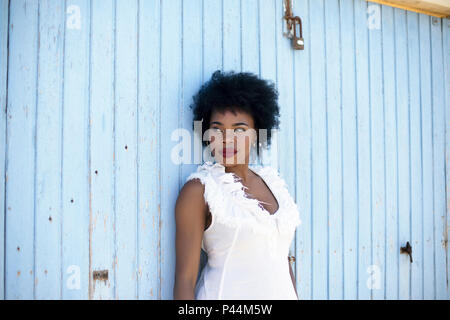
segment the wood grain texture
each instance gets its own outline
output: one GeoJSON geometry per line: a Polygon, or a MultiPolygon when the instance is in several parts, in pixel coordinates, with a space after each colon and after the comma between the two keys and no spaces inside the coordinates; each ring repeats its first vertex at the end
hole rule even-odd
{"type": "MultiPolygon", "coordinates": [[[[176,164],[172,160],[174,130],[192,134],[192,96],[215,70],[252,72],[274,83],[279,93],[281,129],[274,133],[271,149],[263,152],[261,162],[279,170],[300,210],[302,222],[290,249],[299,299],[449,299],[449,191],[450,20],[364,0],[294,0],[293,13],[301,17],[306,50],[293,51],[290,40],[283,36],[284,28],[282,0],[197,0],[193,1],[127,0],[70,0],[60,1],[0,0],[0,173],[0,299],[172,299],[175,270],[175,233],[174,206],[179,190],[198,163],[176,164]],[[412,245],[413,264],[399,249],[408,242],[412,245]]],[[[199,272],[208,259],[203,252],[199,272]]]]}
{"type": "Polygon", "coordinates": [[[1,178],[0,193],[3,196],[0,196],[0,299],[4,299],[5,289],[5,277],[1,276],[5,274],[5,209],[5,191],[7,177],[4,171],[6,164],[6,124],[7,120],[6,113],[7,85],[8,55],[8,35],[9,13],[9,0],[2,0],[0,3],[0,56],[0,132],[0,166],[2,174],[1,178]]]}

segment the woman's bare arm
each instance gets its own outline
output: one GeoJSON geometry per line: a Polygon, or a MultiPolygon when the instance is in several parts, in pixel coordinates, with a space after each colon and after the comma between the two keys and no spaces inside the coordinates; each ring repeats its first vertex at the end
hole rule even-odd
{"type": "Polygon", "coordinates": [[[176,265],[174,289],[173,290],[174,299],[195,300],[194,291],[197,278],[200,260],[201,246],[205,224],[205,211],[207,208],[204,198],[204,185],[197,179],[192,179],[187,182],[180,191],[175,208],[176,232],[176,265]]]}

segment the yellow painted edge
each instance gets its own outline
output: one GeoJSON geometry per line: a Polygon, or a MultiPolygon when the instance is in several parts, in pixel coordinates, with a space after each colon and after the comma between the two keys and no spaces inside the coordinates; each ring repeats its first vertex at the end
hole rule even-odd
{"type": "Polygon", "coordinates": [[[445,14],[438,13],[424,10],[419,9],[411,7],[398,4],[395,4],[387,1],[379,0],[365,0],[368,2],[373,2],[385,5],[402,9],[412,11],[429,15],[441,18],[450,17],[445,14]]]}

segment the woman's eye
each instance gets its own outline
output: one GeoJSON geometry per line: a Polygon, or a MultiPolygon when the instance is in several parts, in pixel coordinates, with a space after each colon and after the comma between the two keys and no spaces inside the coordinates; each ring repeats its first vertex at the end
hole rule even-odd
{"type": "MultiPolygon", "coordinates": [[[[221,134],[222,132],[222,130],[220,128],[214,127],[210,129],[212,130],[212,131],[216,133],[221,134]]],[[[244,128],[235,128],[234,131],[236,133],[241,133],[246,131],[246,129],[244,128]]]]}

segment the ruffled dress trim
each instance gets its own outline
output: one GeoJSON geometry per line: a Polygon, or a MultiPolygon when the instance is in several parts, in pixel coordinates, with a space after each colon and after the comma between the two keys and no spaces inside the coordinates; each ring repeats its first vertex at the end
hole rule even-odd
{"type": "Polygon", "coordinates": [[[249,167],[252,171],[261,177],[270,189],[277,200],[279,206],[277,211],[271,215],[262,205],[263,202],[253,198],[248,197],[245,191],[246,187],[241,182],[239,177],[233,173],[225,172],[225,167],[219,163],[213,163],[209,160],[203,164],[198,166],[197,171],[190,174],[186,180],[187,181],[197,177],[205,186],[205,201],[209,206],[213,219],[212,224],[219,223],[232,227],[237,227],[241,224],[247,224],[253,232],[268,234],[273,234],[277,228],[281,232],[289,232],[295,230],[297,226],[301,224],[298,208],[296,204],[290,195],[284,180],[280,176],[277,170],[269,166],[251,165],[249,167]]]}

